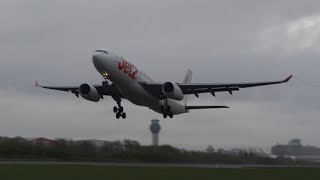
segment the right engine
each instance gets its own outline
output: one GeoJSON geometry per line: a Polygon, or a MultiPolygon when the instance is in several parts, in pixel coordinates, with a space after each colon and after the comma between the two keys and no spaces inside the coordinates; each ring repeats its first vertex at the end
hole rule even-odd
{"type": "Polygon", "coordinates": [[[81,85],[80,84],[79,91],[80,95],[85,99],[90,101],[97,102],[100,100],[100,95],[96,88],[93,86],[89,84],[85,83],[81,85]]]}
{"type": "Polygon", "coordinates": [[[163,94],[169,98],[176,99],[174,100],[179,100],[179,101],[183,99],[184,97],[183,93],[179,86],[176,83],[172,82],[165,82],[162,86],[162,90],[163,94]]]}

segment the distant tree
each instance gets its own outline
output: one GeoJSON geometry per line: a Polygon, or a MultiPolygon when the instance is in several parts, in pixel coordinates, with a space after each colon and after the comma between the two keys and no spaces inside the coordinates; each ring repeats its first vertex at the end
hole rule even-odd
{"type": "MultiPolygon", "coordinates": [[[[35,159],[48,160],[46,159],[85,161],[115,161],[138,162],[172,162],[205,163],[235,163],[250,164],[254,163],[261,164],[293,164],[296,162],[290,158],[280,157],[275,159],[264,156],[260,156],[252,151],[251,152],[243,151],[239,151],[239,153],[232,153],[221,148],[215,151],[212,146],[208,146],[206,152],[183,150],[185,149],[179,149],[169,145],[156,146],[143,146],[137,141],[127,139],[122,141],[106,142],[101,148],[97,146],[89,141],[76,141],[60,139],[55,139],[55,143],[51,146],[47,146],[42,144],[33,144],[29,141],[20,137],[12,138],[4,137],[0,137],[0,158],[5,159],[35,159]]],[[[300,161],[299,161],[296,163],[305,163],[300,161]]]]}
{"type": "Polygon", "coordinates": [[[138,148],[141,146],[139,142],[134,140],[125,139],[123,142],[124,147],[129,149],[138,148]]]}
{"type": "Polygon", "coordinates": [[[206,150],[208,153],[214,153],[215,151],[216,150],[212,147],[214,146],[209,145],[206,150]]]}
{"type": "Polygon", "coordinates": [[[226,151],[222,148],[220,148],[216,151],[220,154],[222,154],[226,151]]]}

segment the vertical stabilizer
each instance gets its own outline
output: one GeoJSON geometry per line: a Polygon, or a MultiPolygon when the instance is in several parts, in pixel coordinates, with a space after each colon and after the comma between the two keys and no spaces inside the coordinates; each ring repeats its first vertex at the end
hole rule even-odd
{"type": "MultiPolygon", "coordinates": [[[[192,75],[192,71],[189,69],[188,69],[186,74],[182,83],[191,83],[192,75]]],[[[186,104],[188,99],[188,95],[185,95],[183,100],[186,106],[186,104]]]]}

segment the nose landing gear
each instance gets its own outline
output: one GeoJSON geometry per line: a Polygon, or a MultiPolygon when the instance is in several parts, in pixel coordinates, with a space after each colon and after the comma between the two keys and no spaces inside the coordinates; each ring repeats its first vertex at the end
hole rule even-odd
{"type": "MultiPolygon", "coordinates": [[[[125,114],[124,109],[121,105],[121,100],[122,98],[118,95],[113,95],[112,98],[116,101],[118,106],[114,106],[113,108],[113,112],[116,114],[116,118],[119,119],[121,116],[124,120],[126,117],[126,112],[125,114]]],[[[108,73],[106,73],[106,72],[102,74],[105,80],[102,83],[102,87],[103,87],[107,88],[105,87],[109,86],[109,82],[107,80],[108,73]]]]}

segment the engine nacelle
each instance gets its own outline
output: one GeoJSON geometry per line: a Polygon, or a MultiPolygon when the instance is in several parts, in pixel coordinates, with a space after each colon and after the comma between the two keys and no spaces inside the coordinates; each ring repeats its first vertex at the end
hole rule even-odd
{"type": "Polygon", "coordinates": [[[165,96],[172,99],[178,100],[180,100],[178,101],[183,100],[184,96],[182,91],[180,87],[175,83],[171,82],[165,82],[162,86],[162,91],[165,96]]]}
{"type": "Polygon", "coordinates": [[[80,84],[79,90],[79,94],[85,99],[90,101],[97,102],[100,100],[100,95],[96,88],[93,86],[89,84],[85,83],[81,85],[80,84]]]}

